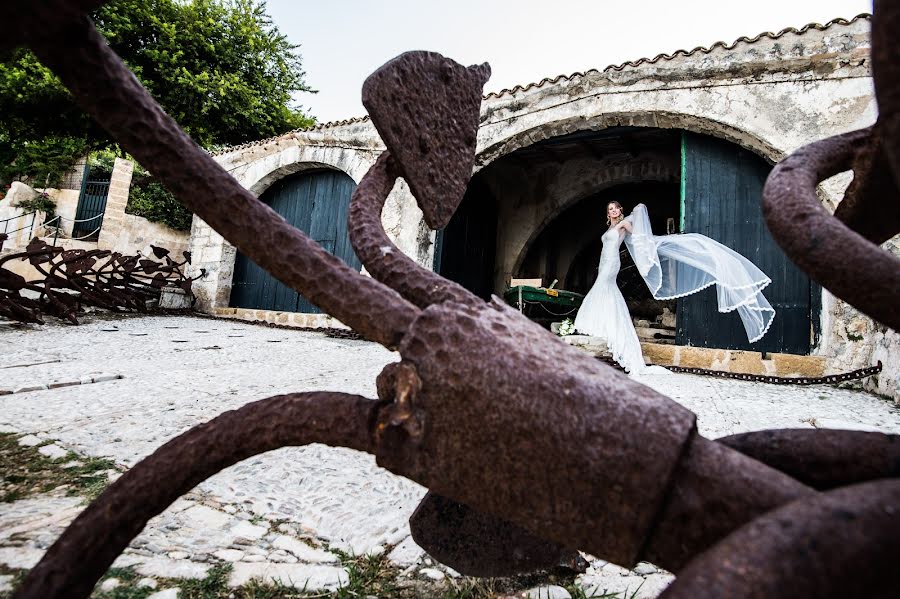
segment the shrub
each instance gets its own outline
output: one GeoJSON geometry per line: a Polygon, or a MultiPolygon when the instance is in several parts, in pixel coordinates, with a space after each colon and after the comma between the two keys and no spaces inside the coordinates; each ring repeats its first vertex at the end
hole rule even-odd
{"type": "Polygon", "coordinates": [[[148,176],[133,179],[125,212],[145,218],[150,221],[160,223],[179,231],[189,231],[191,226],[192,213],[177,201],[173,195],[160,183],[148,176]]]}

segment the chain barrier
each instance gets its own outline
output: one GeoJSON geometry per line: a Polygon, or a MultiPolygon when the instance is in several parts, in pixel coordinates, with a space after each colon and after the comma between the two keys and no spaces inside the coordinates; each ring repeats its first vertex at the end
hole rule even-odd
{"type": "Polygon", "coordinates": [[[879,360],[876,366],[863,368],[848,372],[817,377],[785,377],[713,370],[709,369],[672,366],[663,366],[672,372],[697,375],[782,385],[796,385],[800,386],[817,385],[831,385],[864,378],[880,373],[882,369],[882,364],[879,360]]]}

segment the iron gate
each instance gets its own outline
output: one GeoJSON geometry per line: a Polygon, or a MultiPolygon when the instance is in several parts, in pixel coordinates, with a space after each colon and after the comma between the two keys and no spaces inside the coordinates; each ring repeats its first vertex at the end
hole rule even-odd
{"type": "Polygon", "coordinates": [[[77,239],[94,240],[98,238],[105,211],[110,182],[110,175],[106,173],[91,174],[89,164],[86,168],[76,213],[75,222],[73,226],[72,238],[77,239]]]}

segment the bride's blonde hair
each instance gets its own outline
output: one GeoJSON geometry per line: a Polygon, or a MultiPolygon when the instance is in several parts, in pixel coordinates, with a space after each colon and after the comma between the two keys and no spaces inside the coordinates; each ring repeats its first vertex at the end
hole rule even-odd
{"type": "Polygon", "coordinates": [[[620,213],[624,213],[624,210],[621,204],[617,201],[609,201],[606,206],[606,210],[607,216],[606,222],[607,226],[611,226],[612,222],[608,214],[609,206],[614,205],[620,210],[620,213]]]}

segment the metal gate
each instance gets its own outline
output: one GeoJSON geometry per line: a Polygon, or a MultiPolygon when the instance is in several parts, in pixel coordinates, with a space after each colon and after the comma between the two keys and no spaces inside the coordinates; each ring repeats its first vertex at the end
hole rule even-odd
{"type": "MultiPolygon", "coordinates": [[[[278,181],[262,194],[259,199],[271,207],[289,222],[353,268],[360,269],[361,265],[350,244],[347,224],[350,198],[357,185],[349,176],[341,172],[330,170],[320,170],[288,176],[278,181]]],[[[296,292],[279,281],[244,255],[239,252],[236,258],[230,303],[232,307],[292,312],[317,313],[321,311],[296,292]]]]}
{"type": "Polygon", "coordinates": [[[73,227],[72,238],[77,239],[94,240],[98,238],[104,215],[110,183],[110,175],[105,173],[91,174],[89,165],[86,165],[85,172],[73,227]]]}
{"type": "Polygon", "coordinates": [[[755,264],[773,280],[763,292],[777,312],[770,329],[760,341],[750,344],[737,313],[718,313],[715,288],[711,288],[678,301],[677,343],[683,345],[799,354],[808,355],[818,336],[821,290],[787,258],[771,237],[762,217],[761,204],[762,188],[772,167],[762,158],[732,143],[713,137],[684,133],[682,140],[682,231],[702,233],[741,253],[755,264]]]}

